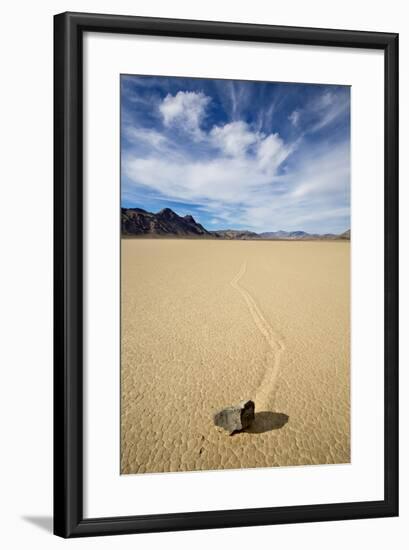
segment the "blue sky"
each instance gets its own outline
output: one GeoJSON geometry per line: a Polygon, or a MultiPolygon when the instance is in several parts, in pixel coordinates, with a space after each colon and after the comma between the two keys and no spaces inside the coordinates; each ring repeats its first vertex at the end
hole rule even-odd
{"type": "Polygon", "coordinates": [[[255,231],[298,230],[322,233],[341,233],[350,227],[350,87],[344,86],[123,75],[121,79],[121,205],[127,207],[139,207],[155,212],[167,206],[180,215],[191,214],[208,229],[247,229],[255,231]]]}

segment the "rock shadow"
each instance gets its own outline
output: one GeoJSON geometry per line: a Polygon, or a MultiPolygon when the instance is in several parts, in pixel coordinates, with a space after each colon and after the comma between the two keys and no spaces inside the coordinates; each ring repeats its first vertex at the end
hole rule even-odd
{"type": "Polygon", "coordinates": [[[268,411],[263,411],[255,413],[255,417],[250,427],[243,431],[248,433],[252,433],[256,434],[263,433],[274,430],[282,428],[289,420],[289,416],[283,413],[274,412],[268,411]]]}

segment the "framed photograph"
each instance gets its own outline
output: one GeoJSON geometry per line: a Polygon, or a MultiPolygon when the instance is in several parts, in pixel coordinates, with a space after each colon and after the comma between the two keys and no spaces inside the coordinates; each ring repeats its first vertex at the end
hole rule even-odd
{"type": "Polygon", "coordinates": [[[57,536],[70,537],[394,516],[398,514],[398,40],[397,34],[72,13],[55,15],[55,386],[54,529],[57,536]]]}

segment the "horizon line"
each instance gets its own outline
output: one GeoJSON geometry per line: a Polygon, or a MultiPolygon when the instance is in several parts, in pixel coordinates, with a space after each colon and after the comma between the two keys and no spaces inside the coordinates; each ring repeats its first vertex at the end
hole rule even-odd
{"type": "Polygon", "coordinates": [[[200,224],[204,229],[210,233],[214,232],[225,231],[240,231],[253,233],[259,235],[267,233],[297,233],[301,232],[310,235],[321,235],[319,236],[328,235],[341,235],[346,232],[351,230],[350,227],[338,233],[330,232],[329,231],[320,233],[318,232],[309,232],[302,229],[288,230],[283,229],[273,230],[269,230],[257,231],[249,229],[239,228],[241,229],[234,229],[233,227],[214,229],[209,229],[202,224],[203,223],[197,221],[195,217],[191,214],[187,214],[183,216],[180,215],[171,208],[169,207],[165,207],[155,212],[147,210],[145,208],[138,206],[122,206],[121,204],[120,208],[126,210],[130,210],[135,209],[142,210],[150,214],[157,215],[166,210],[169,210],[176,215],[181,218],[190,217],[195,221],[193,222],[200,224]]]}

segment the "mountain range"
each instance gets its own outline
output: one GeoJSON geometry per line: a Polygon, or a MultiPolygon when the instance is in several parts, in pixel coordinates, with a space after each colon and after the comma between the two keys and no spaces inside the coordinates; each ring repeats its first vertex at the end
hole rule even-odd
{"type": "Polygon", "coordinates": [[[220,239],[233,240],[255,240],[259,239],[270,240],[327,240],[350,239],[350,229],[341,234],[334,234],[330,233],[324,234],[308,233],[304,231],[281,231],[256,233],[251,231],[230,229],[213,231],[208,231],[190,215],[180,216],[168,207],[156,213],[149,212],[141,208],[121,208],[121,234],[126,237],[176,237],[220,239]]]}

